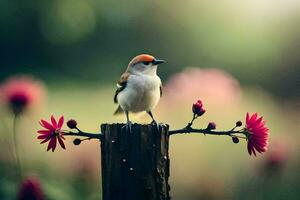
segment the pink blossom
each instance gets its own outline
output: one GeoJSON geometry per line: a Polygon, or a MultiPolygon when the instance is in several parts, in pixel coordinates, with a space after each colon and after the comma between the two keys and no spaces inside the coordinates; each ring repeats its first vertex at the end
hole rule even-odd
{"type": "Polygon", "coordinates": [[[21,184],[21,186],[18,195],[18,200],[44,200],[45,198],[42,189],[41,185],[38,179],[36,178],[31,177],[24,180],[21,184]]]}
{"type": "Polygon", "coordinates": [[[286,138],[282,139],[281,137],[281,140],[275,141],[272,142],[272,144],[269,149],[269,153],[268,156],[265,161],[265,168],[268,170],[282,170],[284,166],[285,166],[289,159],[290,152],[288,144],[285,139],[286,138]]]}
{"type": "Polygon", "coordinates": [[[47,150],[48,152],[51,148],[53,153],[55,149],[58,141],[60,145],[64,150],[65,148],[65,146],[63,140],[65,140],[64,135],[63,137],[64,132],[61,129],[63,125],[64,121],[64,116],[61,116],[57,122],[53,116],[52,114],[51,119],[51,123],[46,121],[42,119],[39,124],[47,130],[40,130],[36,132],[39,134],[41,134],[36,138],[42,140],[41,144],[49,141],[47,150]]]}
{"type": "Polygon", "coordinates": [[[269,130],[265,125],[265,121],[263,121],[263,117],[259,117],[257,113],[251,115],[251,117],[248,112],[246,118],[246,127],[248,134],[247,136],[248,140],[248,144],[247,146],[249,154],[252,155],[252,153],[256,156],[256,151],[260,153],[265,152],[268,148],[268,142],[269,130]]]}
{"type": "Polygon", "coordinates": [[[241,92],[240,86],[238,81],[232,76],[228,73],[220,69],[215,68],[211,68],[207,69],[199,68],[193,67],[195,68],[188,68],[181,72],[173,75],[164,85],[163,92],[163,96],[162,100],[164,104],[178,106],[178,103],[187,103],[192,101],[200,97],[211,104],[218,105],[224,107],[224,105],[235,105],[235,106],[239,103],[239,99],[241,92]]]}
{"type": "Polygon", "coordinates": [[[9,107],[14,113],[15,114],[19,114],[29,107],[38,104],[44,96],[44,88],[42,84],[38,81],[37,81],[30,77],[26,76],[16,76],[10,78],[6,81],[0,86],[0,101],[5,104],[9,106],[9,107]]]}

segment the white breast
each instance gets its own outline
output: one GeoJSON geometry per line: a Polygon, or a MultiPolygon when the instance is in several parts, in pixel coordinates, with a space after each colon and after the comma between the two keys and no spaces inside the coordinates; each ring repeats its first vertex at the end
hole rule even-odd
{"type": "Polygon", "coordinates": [[[150,111],[151,110],[156,106],[159,100],[160,96],[160,88],[161,82],[160,78],[156,75],[155,76],[151,75],[131,75],[128,81],[125,89],[118,94],[118,101],[123,110],[126,110],[132,112],[150,111]]]}

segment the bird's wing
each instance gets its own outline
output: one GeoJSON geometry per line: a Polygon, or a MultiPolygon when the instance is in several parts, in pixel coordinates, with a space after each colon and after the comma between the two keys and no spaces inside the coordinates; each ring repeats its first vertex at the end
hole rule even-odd
{"type": "Polygon", "coordinates": [[[162,83],[160,86],[160,97],[162,97],[162,83]]]}
{"type": "Polygon", "coordinates": [[[117,90],[115,92],[114,99],[114,103],[118,103],[117,97],[119,93],[125,89],[126,88],[127,82],[130,76],[130,73],[126,72],[123,74],[122,74],[118,82],[117,83],[117,90]]]}

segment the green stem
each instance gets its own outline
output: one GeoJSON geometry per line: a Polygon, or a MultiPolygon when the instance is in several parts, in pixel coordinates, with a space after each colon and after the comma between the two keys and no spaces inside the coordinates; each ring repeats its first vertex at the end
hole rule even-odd
{"type": "Polygon", "coordinates": [[[17,131],[17,124],[18,116],[16,115],[14,115],[13,122],[13,143],[14,151],[16,162],[16,171],[19,178],[22,179],[22,170],[21,165],[18,148],[17,131]]]}

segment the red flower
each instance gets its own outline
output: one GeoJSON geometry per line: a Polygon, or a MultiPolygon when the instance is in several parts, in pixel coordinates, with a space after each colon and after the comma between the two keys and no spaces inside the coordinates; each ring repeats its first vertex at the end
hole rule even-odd
{"type": "Polygon", "coordinates": [[[201,116],[205,113],[205,109],[203,108],[203,104],[201,100],[198,100],[197,102],[193,104],[192,109],[193,113],[198,116],[201,116]]]}
{"type": "Polygon", "coordinates": [[[246,128],[248,133],[247,137],[248,139],[248,143],[247,147],[250,155],[253,153],[256,157],[256,153],[255,150],[260,153],[264,152],[267,150],[268,146],[268,142],[269,130],[265,125],[265,121],[263,121],[263,117],[259,117],[257,113],[253,114],[254,115],[249,116],[249,113],[247,113],[246,118],[246,128]]]}
{"type": "Polygon", "coordinates": [[[14,113],[15,114],[19,114],[21,113],[30,106],[39,103],[39,101],[43,98],[44,94],[44,89],[41,83],[29,77],[23,76],[16,76],[18,77],[13,77],[9,79],[0,87],[0,91],[1,95],[0,98],[3,103],[7,104],[14,113]]]}
{"type": "Polygon", "coordinates": [[[63,136],[64,132],[62,131],[61,130],[62,127],[64,122],[64,116],[61,116],[57,123],[57,121],[55,119],[52,114],[51,119],[51,123],[48,122],[42,119],[39,124],[47,130],[42,130],[36,131],[40,134],[37,138],[41,140],[42,140],[41,144],[49,141],[48,147],[47,150],[48,152],[51,148],[53,153],[55,149],[58,141],[60,145],[64,150],[65,148],[65,146],[63,140],[65,140],[65,138],[63,136]]]}
{"type": "Polygon", "coordinates": [[[26,178],[21,184],[21,186],[18,195],[18,200],[43,200],[45,199],[44,196],[41,186],[41,185],[38,179],[36,178],[26,178]]]}

